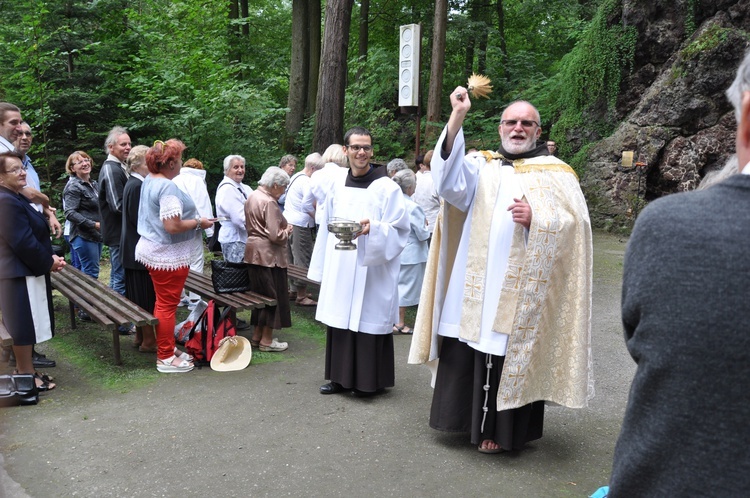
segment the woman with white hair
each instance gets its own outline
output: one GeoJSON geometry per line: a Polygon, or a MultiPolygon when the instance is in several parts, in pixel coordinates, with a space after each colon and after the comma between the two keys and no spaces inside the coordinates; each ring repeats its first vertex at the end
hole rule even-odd
{"type": "Polygon", "coordinates": [[[217,217],[223,219],[218,237],[224,259],[233,262],[242,262],[245,252],[245,244],[247,237],[244,206],[247,199],[253,191],[250,187],[242,183],[245,175],[245,159],[238,155],[229,155],[224,160],[223,167],[225,176],[218,186],[215,199],[217,217]]]}
{"type": "Polygon", "coordinates": [[[388,163],[386,167],[388,176],[393,178],[396,173],[400,171],[408,169],[408,166],[404,160],[399,158],[397,158],[392,160],[388,163]]]}
{"type": "Polygon", "coordinates": [[[288,174],[279,167],[270,167],[263,175],[256,190],[249,197],[244,207],[247,235],[244,258],[249,265],[249,274],[252,291],[277,300],[277,305],[253,310],[250,323],[255,327],[251,341],[252,345],[263,352],[282,352],[288,348],[288,344],[272,337],[273,330],[291,327],[291,320],[287,281],[288,251],[287,244],[293,225],[288,224],[278,204],[278,199],[285,191],[290,179],[288,174]]]}
{"type": "Polygon", "coordinates": [[[404,324],[406,307],[418,305],[428,256],[428,246],[427,241],[430,236],[424,211],[418,204],[411,199],[416,189],[416,175],[409,169],[402,169],[395,173],[392,180],[400,186],[404,196],[406,207],[410,222],[410,232],[406,247],[401,254],[398,288],[399,298],[399,323],[393,326],[393,334],[412,334],[413,330],[404,324]]]}

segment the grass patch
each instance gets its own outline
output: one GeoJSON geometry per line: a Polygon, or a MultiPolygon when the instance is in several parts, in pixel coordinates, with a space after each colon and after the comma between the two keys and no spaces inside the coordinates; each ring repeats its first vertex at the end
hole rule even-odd
{"type": "Polygon", "coordinates": [[[88,323],[77,321],[77,329],[71,329],[68,314],[68,304],[66,299],[59,295],[54,296],[56,330],[55,338],[47,344],[55,351],[57,357],[62,357],[73,365],[85,379],[101,387],[124,392],[147,384],[154,381],[158,375],[154,365],[155,361],[153,354],[144,354],[137,351],[132,345],[133,337],[121,336],[121,356],[124,364],[119,366],[114,363],[112,340],[112,331],[92,322],[88,323]]]}

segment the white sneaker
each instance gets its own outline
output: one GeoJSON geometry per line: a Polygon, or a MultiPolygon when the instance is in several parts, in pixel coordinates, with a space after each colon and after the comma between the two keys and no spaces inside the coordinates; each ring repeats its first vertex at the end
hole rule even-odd
{"type": "Polygon", "coordinates": [[[187,308],[189,311],[193,311],[196,307],[200,300],[195,300],[197,301],[189,301],[188,305],[187,303],[187,308]]]}
{"type": "Polygon", "coordinates": [[[188,297],[187,296],[183,298],[182,298],[178,304],[178,307],[182,307],[189,306],[190,302],[188,297]]]}

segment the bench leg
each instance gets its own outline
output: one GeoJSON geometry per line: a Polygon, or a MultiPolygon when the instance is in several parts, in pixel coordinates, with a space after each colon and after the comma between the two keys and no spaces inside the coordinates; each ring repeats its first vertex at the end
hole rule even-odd
{"type": "Polygon", "coordinates": [[[120,337],[117,323],[113,327],[113,343],[115,363],[118,365],[122,365],[121,355],[120,350],[120,337]]]}
{"type": "Polygon", "coordinates": [[[69,300],[69,309],[70,317],[71,329],[75,329],[76,328],[75,315],[75,306],[73,302],[74,301],[69,300]]]}

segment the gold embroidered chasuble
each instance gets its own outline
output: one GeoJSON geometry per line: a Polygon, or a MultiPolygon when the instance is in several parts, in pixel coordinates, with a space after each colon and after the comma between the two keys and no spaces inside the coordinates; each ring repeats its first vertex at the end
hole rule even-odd
{"type": "MultiPolygon", "coordinates": [[[[588,210],[575,173],[568,165],[553,156],[513,160],[514,171],[533,213],[527,240],[524,227],[515,225],[508,262],[492,331],[509,334],[497,401],[498,410],[512,409],[540,400],[574,408],[584,407],[594,394],[590,331],[592,268],[592,241],[588,210]]],[[[500,186],[500,156],[495,152],[482,151],[488,163],[481,169],[471,217],[444,201],[433,236],[408,363],[427,363],[439,356],[439,338],[436,332],[448,281],[451,276],[464,223],[471,222],[461,317],[460,339],[469,342],[479,342],[485,280],[497,277],[485,274],[493,209],[500,186]],[[442,238],[447,238],[446,249],[441,253],[442,238]]]]}

